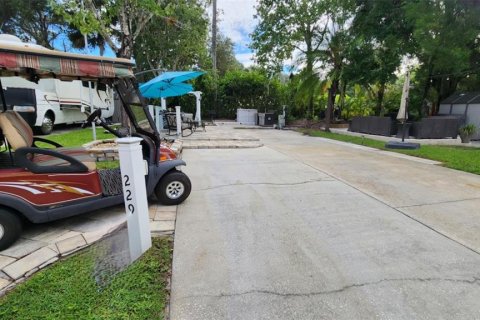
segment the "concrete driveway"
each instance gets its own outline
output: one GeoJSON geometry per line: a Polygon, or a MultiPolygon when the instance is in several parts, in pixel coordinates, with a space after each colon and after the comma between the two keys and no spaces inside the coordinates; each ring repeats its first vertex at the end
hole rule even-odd
{"type": "MultiPolygon", "coordinates": [[[[296,133],[267,130],[241,130],[253,137],[259,137],[265,146],[253,149],[207,150],[184,150],[185,170],[193,182],[193,190],[189,199],[178,208],[174,252],[171,306],[171,319],[480,319],[480,248],[479,231],[480,177],[443,168],[426,161],[415,161],[367,149],[300,135],[296,133]]],[[[234,126],[224,126],[225,134],[229,135],[234,126]]]]}

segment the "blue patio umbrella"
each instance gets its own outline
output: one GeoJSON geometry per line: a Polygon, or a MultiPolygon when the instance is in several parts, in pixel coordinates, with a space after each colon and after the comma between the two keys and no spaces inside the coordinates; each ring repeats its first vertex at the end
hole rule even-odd
{"type": "Polygon", "coordinates": [[[203,72],[195,71],[182,71],[180,72],[166,72],[145,83],[141,84],[139,88],[142,95],[147,98],[163,98],[177,96],[186,94],[191,91],[193,91],[192,85],[183,82],[197,77],[203,74],[203,72]]]}
{"type": "Polygon", "coordinates": [[[147,87],[143,86],[147,83],[140,85],[139,89],[142,95],[147,98],[165,98],[184,95],[194,90],[192,84],[182,83],[172,83],[174,84],[166,83],[158,84],[153,86],[147,87]]]}

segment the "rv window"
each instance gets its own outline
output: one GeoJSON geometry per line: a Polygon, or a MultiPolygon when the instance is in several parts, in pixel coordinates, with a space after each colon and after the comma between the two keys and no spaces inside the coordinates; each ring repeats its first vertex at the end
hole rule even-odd
{"type": "Polygon", "coordinates": [[[97,83],[97,90],[102,91],[107,91],[107,85],[103,83],[97,83]]]}
{"type": "Polygon", "coordinates": [[[13,106],[35,106],[36,104],[35,90],[26,88],[8,88],[4,91],[7,108],[11,110],[13,106]]]}
{"type": "Polygon", "coordinates": [[[82,81],[83,88],[84,87],[89,88],[89,82],[87,81],[82,81]]]}

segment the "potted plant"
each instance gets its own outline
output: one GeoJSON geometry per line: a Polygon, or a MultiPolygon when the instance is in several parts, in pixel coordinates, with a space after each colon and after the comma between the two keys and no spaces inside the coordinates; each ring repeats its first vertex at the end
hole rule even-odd
{"type": "Polygon", "coordinates": [[[461,126],[459,129],[459,133],[461,140],[462,143],[469,143],[472,136],[476,133],[477,129],[477,127],[473,124],[466,124],[468,125],[461,126]]]}

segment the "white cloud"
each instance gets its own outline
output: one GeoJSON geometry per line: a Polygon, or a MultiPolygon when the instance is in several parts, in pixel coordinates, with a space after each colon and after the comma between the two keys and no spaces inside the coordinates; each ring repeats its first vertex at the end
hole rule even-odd
{"type": "Polygon", "coordinates": [[[253,57],[254,59],[254,54],[252,53],[239,53],[235,55],[235,56],[238,61],[244,65],[244,67],[249,67],[254,64],[253,57]]]}
{"type": "Polygon", "coordinates": [[[254,7],[257,3],[257,0],[217,0],[217,9],[219,13],[218,17],[219,21],[218,27],[221,32],[232,40],[236,45],[236,55],[238,60],[246,66],[253,64],[251,58],[253,55],[248,48],[248,46],[251,40],[249,34],[254,30],[256,23],[253,17],[256,11],[254,7]]]}

